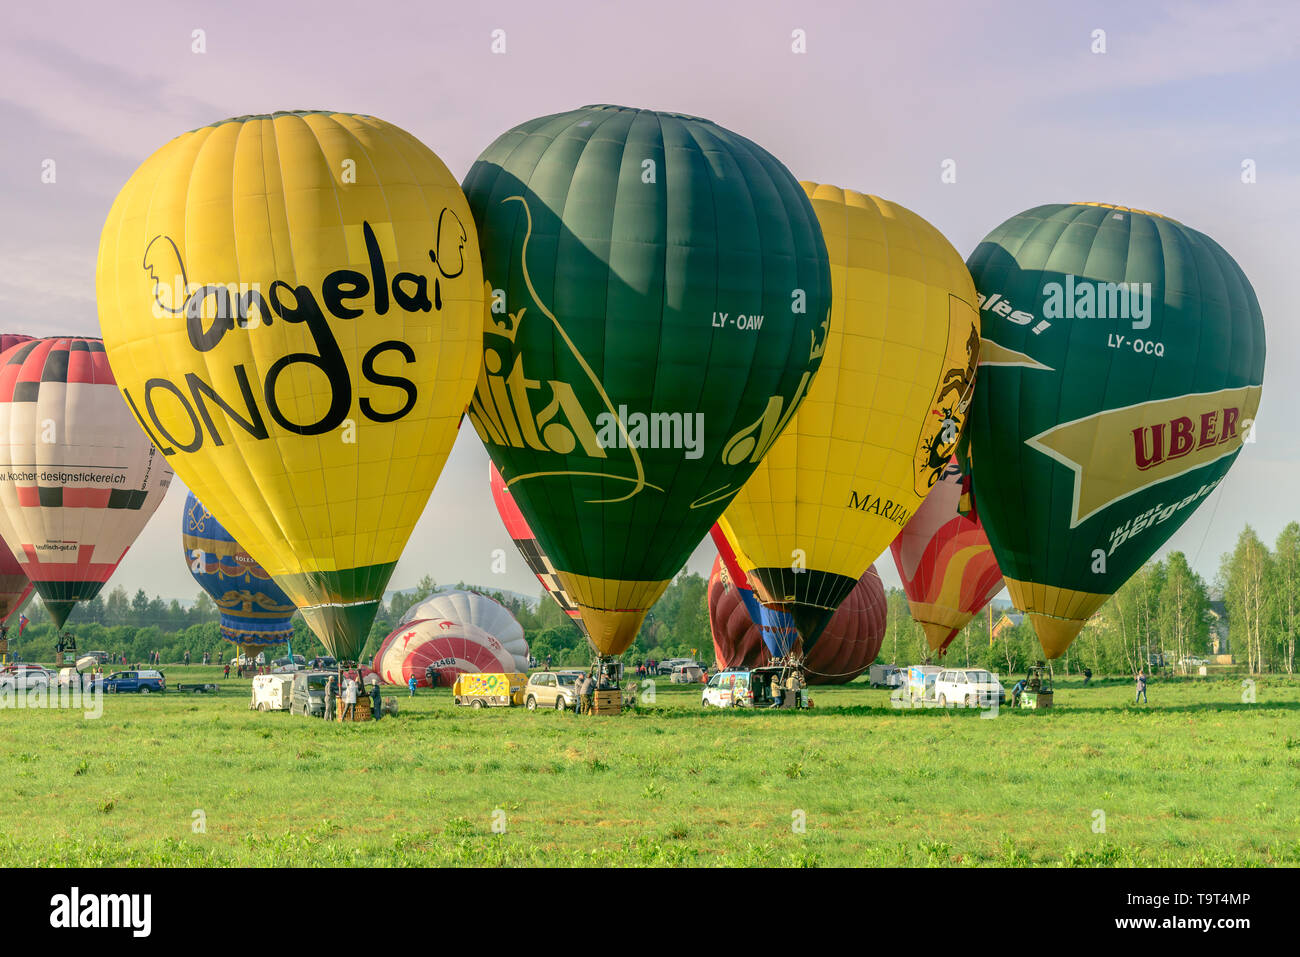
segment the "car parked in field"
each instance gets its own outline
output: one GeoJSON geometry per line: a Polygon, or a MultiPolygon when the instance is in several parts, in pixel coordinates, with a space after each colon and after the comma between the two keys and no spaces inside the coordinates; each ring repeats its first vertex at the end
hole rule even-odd
{"type": "Polygon", "coordinates": [[[700,666],[693,664],[675,666],[671,674],[670,682],[674,684],[681,684],[696,683],[704,680],[704,671],[700,666]]]}
{"type": "Polygon", "coordinates": [[[112,673],[104,681],[104,691],[110,693],[133,693],[146,694],[164,692],[166,687],[165,679],[161,672],[154,670],[131,670],[112,673]]]}
{"type": "Polygon", "coordinates": [[[1006,702],[1006,691],[995,676],[987,670],[975,668],[951,669],[941,671],[935,680],[934,694],[940,706],[959,705],[970,708],[977,707],[991,707],[994,703],[1001,704],[1006,702]]]}
{"type": "Polygon", "coordinates": [[[336,676],[333,671],[301,671],[294,674],[289,709],[291,714],[296,715],[324,717],[325,709],[325,694],[326,686],[330,678],[336,676]]]}
{"type": "Polygon", "coordinates": [[[43,667],[35,664],[17,664],[6,666],[0,674],[0,687],[7,687],[17,690],[28,690],[38,688],[49,688],[55,675],[43,667]]]}
{"type": "Polygon", "coordinates": [[[528,711],[540,708],[553,708],[557,710],[568,710],[576,707],[577,695],[576,688],[577,680],[583,672],[579,671],[549,671],[536,673],[530,676],[523,692],[524,704],[528,711]]]}
{"type": "Polygon", "coordinates": [[[658,662],[656,669],[657,673],[662,676],[671,676],[678,667],[687,666],[694,666],[703,669],[702,665],[690,658],[677,657],[664,660],[658,662]]]}
{"type": "MultiPolygon", "coordinates": [[[[773,678],[781,681],[782,669],[776,666],[764,666],[753,668],[740,668],[724,670],[710,677],[702,693],[702,708],[757,707],[766,708],[775,704],[770,691],[773,678]]],[[[801,698],[806,698],[806,692],[801,692],[801,698]]]]}
{"type": "Polygon", "coordinates": [[[293,669],[306,667],[306,660],[304,656],[295,654],[291,656],[286,656],[274,659],[272,663],[273,668],[288,668],[293,669]]]}
{"type": "Polygon", "coordinates": [[[753,707],[755,703],[755,687],[750,669],[730,669],[717,673],[711,677],[703,690],[701,705],[706,708],[753,707]]]}

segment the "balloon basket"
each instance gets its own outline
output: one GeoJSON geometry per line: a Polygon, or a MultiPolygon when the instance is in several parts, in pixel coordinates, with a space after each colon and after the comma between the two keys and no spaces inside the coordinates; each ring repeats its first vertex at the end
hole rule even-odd
{"type": "Polygon", "coordinates": [[[599,690],[594,692],[591,714],[600,715],[617,715],[622,713],[622,692],[618,690],[599,690]]]}
{"type": "Polygon", "coordinates": [[[373,717],[371,702],[369,696],[360,696],[357,703],[353,708],[351,716],[345,717],[345,706],[340,702],[335,703],[338,710],[337,720],[341,722],[345,721],[352,722],[371,721],[373,717]]]}

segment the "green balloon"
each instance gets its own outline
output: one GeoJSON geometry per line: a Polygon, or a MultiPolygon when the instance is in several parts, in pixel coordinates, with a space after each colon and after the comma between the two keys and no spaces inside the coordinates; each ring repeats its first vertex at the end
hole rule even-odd
{"type": "Polygon", "coordinates": [[[1158,214],[1107,205],[1078,203],[1040,206],[1012,218],[987,235],[968,260],[981,305],[983,343],[970,421],[971,462],[977,509],[1017,607],[1027,611],[1049,658],[1062,654],[1089,616],[1152,555],[1216,488],[1248,439],[1259,400],[1265,357],[1265,329],[1256,296],[1238,264],[1206,235],[1158,214]]]}
{"type": "Polygon", "coordinates": [[[593,106],[529,121],[504,134],[482,153],[463,183],[478,228],[490,309],[484,336],[484,367],[468,416],[578,607],[598,652],[617,655],[631,643],[646,611],[747,478],[803,398],[820,361],[829,318],[830,274],[825,243],[811,204],[794,176],[773,156],[743,137],[700,118],[611,106],[593,106]]]}

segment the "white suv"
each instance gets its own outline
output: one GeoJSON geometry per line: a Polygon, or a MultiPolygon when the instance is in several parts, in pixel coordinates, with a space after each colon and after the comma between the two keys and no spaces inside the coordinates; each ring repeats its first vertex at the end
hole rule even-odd
{"type": "Polygon", "coordinates": [[[996,703],[1001,704],[1005,702],[1006,692],[995,675],[984,669],[968,668],[964,669],[950,669],[940,672],[935,682],[934,693],[940,707],[959,705],[967,707],[989,707],[996,703]]]}

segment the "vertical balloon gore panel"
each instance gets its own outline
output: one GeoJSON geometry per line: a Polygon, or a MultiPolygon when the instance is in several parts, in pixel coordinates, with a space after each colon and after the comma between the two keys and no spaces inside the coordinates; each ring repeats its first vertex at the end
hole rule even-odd
{"type": "Polygon", "coordinates": [[[61,629],[79,602],[91,600],[97,595],[162,500],[173,472],[134,422],[118,391],[101,341],[93,338],[58,337],[21,342],[0,353],[0,432],[9,438],[0,448],[0,536],[44,602],[56,626],[61,629]]]}
{"type": "Polygon", "coordinates": [[[767,151],[733,132],[701,118],[610,106],[593,106],[528,121],[502,135],[480,155],[464,182],[482,244],[489,300],[482,372],[468,415],[601,654],[618,654],[633,641],[645,614],[774,441],[806,394],[820,363],[830,302],[830,278],[825,246],[810,203],[791,173],[767,151]]]}
{"type": "Polygon", "coordinates": [[[804,183],[828,247],[833,289],[832,317],[821,368],[806,400],[718,523],[746,557],[743,570],[763,605],[791,615],[809,653],[841,603],[853,591],[863,573],[907,523],[930,492],[957,445],[967,416],[980,344],[975,289],[960,255],[937,229],[911,211],[880,198],[824,184],[804,183]]]}
{"type": "Polygon", "coordinates": [[[1014,216],[985,237],[968,260],[980,296],[985,338],[972,413],[971,446],[976,503],[1013,601],[1027,613],[1049,658],[1062,655],[1086,621],[1215,491],[1248,440],[1260,398],[1265,355],[1265,325],[1253,289],[1239,265],[1210,237],[1157,213],[1097,203],[1043,205],[1014,216]]]}
{"type": "Polygon", "coordinates": [[[221,524],[279,584],[332,654],[349,661],[358,656],[391,573],[443,467],[479,371],[483,314],[483,286],[475,227],[462,191],[438,157],[409,133],[371,116],[309,111],[237,118],[185,133],[156,151],[129,180],[112,207],[102,235],[96,285],[102,329],[120,387],[138,421],[221,524]]]}

